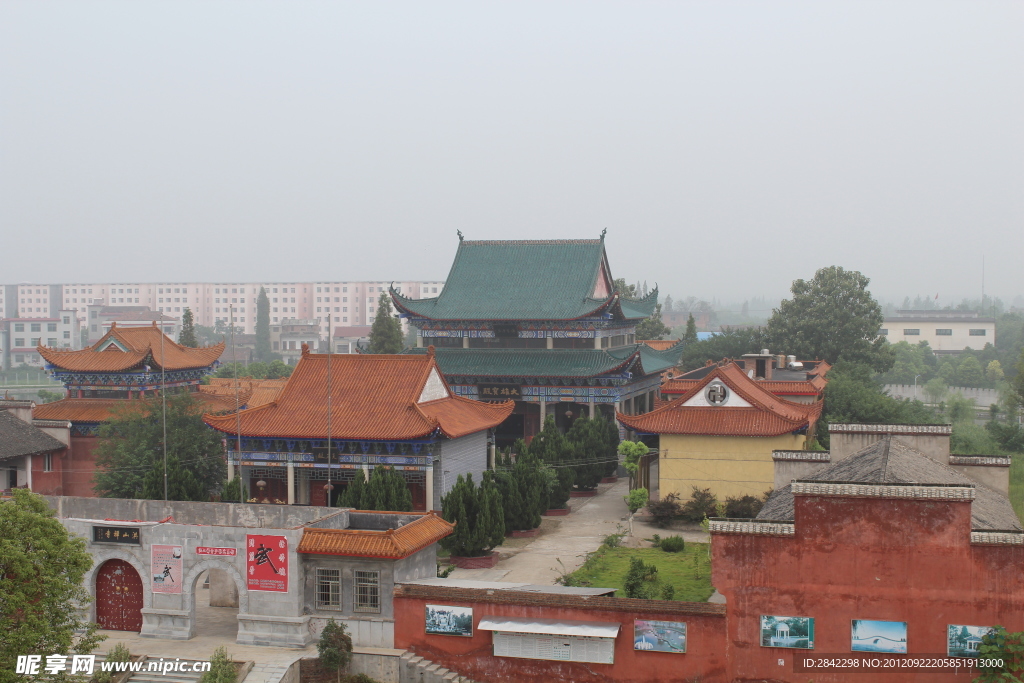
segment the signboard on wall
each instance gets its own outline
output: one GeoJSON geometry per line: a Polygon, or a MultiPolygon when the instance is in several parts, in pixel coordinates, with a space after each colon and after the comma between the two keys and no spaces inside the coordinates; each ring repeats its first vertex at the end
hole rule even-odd
{"type": "Polygon", "coordinates": [[[236,556],[237,553],[236,548],[220,547],[206,547],[200,546],[195,549],[196,554],[201,555],[228,556],[236,556]]]}
{"type": "Polygon", "coordinates": [[[493,655],[497,656],[562,661],[569,661],[614,664],[614,638],[507,632],[493,631],[493,655]]]}
{"type": "Polygon", "coordinates": [[[246,581],[248,590],[280,592],[288,592],[288,542],[285,536],[256,535],[249,534],[246,543],[246,581]]]}
{"type": "Polygon", "coordinates": [[[517,400],[522,398],[521,385],[499,384],[478,384],[478,395],[481,400],[506,400],[510,399],[517,400]]]}
{"type": "Polygon", "coordinates": [[[151,549],[151,590],[155,593],[181,594],[181,587],[183,562],[182,557],[182,546],[174,545],[164,545],[152,544],[151,549]]]}
{"type": "Polygon", "coordinates": [[[114,543],[141,545],[139,528],[135,527],[101,526],[93,526],[93,542],[114,543]]]}

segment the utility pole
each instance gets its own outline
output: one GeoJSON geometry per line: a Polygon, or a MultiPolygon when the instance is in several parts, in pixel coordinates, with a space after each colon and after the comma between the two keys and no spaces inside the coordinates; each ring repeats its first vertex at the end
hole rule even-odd
{"type": "Polygon", "coordinates": [[[233,303],[229,307],[231,351],[235,400],[236,430],[236,456],[239,462],[239,471],[237,476],[239,477],[239,503],[244,502],[244,495],[241,478],[241,446],[240,423],[239,389],[237,373],[237,367],[235,346],[234,339],[234,318],[233,303]]]}
{"type": "Polygon", "coordinates": [[[162,313],[158,313],[161,319],[159,325],[161,348],[161,385],[163,436],[163,463],[164,495],[164,501],[168,502],[168,478],[167,455],[167,433],[166,410],[166,380],[165,367],[166,363],[165,358],[165,332],[163,328],[163,317],[162,313]]]}

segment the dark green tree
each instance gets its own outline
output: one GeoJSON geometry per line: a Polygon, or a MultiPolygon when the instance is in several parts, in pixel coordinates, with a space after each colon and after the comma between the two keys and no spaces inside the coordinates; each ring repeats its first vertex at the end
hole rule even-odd
{"type": "Polygon", "coordinates": [[[369,352],[375,354],[396,354],[402,351],[403,337],[399,320],[393,315],[390,298],[387,293],[382,292],[377,303],[377,309],[371,329],[369,341],[369,352]]]}
{"type": "Polygon", "coordinates": [[[685,333],[682,339],[689,345],[697,342],[698,338],[695,320],[691,312],[688,316],[685,333]]]}
{"type": "MultiPolygon", "coordinates": [[[[554,416],[548,416],[541,431],[534,438],[527,449],[525,443],[517,441],[515,447],[518,453],[527,452],[543,464],[551,467],[555,470],[558,480],[557,486],[550,490],[546,504],[542,492],[540,513],[547,509],[563,509],[568,501],[577,476],[576,465],[577,451],[556,426],[554,416]]],[[[541,484],[543,480],[538,473],[537,484],[543,493],[545,487],[541,484]]]]}
{"type": "Polygon", "coordinates": [[[190,308],[185,308],[181,321],[181,327],[178,342],[182,346],[194,348],[198,348],[198,343],[195,330],[193,315],[190,308]]]}
{"type": "Polygon", "coordinates": [[[772,349],[780,353],[793,354],[805,359],[824,359],[834,364],[841,360],[867,364],[877,372],[886,372],[893,366],[894,355],[885,339],[878,334],[884,320],[881,308],[867,289],[869,278],[856,271],[848,271],[836,265],[817,270],[814,278],[809,281],[798,279],[791,285],[792,298],[781,302],[768,321],[766,331],[772,349]]]}
{"type": "MultiPolygon", "coordinates": [[[[550,506],[548,487],[541,471],[542,462],[531,451],[522,440],[517,440],[512,449],[516,454],[514,460],[509,452],[501,456],[497,465],[496,481],[502,497],[504,526],[506,531],[534,529],[540,525],[542,513],[550,506]]],[[[563,498],[568,499],[572,484],[570,478],[563,498]]],[[[552,494],[552,500],[558,499],[552,494]]]]}
{"type": "Polygon", "coordinates": [[[725,358],[738,358],[747,353],[756,352],[765,346],[764,333],[758,328],[737,329],[725,328],[707,339],[686,344],[682,353],[680,364],[684,371],[688,371],[702,367],[709,362],[717,362],[725,358]]]}
{"type": "Polygon", "coordinates": [[[404,477],[391,467],[383,466],[378,466],[373,469],[370,478],[362,492],[359,509],[385,511],[412,511],[412,497],[404,477]]]}
{"type": "Polygon", "coordinates": [[[585,491],[594,490],[607,471],[609,462],[613,460],[617,463],[617,454],[615,448],[610,445],[605,427],[605,420],[600,418],[592,419],[581,417],[575,421],[564,437],[572,454],[571,459],[578,463],[575,468],[575,487],[585,491]]]}
{"type": "Polygon", "coordinates": [[[220,646],[214,652],[209,661],[211,665],[209,671],[203,673],[199,679],[199,683],[234,683],[238,674],[237,668],[227,652],[226,647],[220,646]]]}
{"type": "Polygon", "coordinates": [[[636,328],[636,338],[640,340],[661,340],[667,335],[671,333],[671,329],[663,324],[661,312],[663,306],[657,303],[654,313],[648,318],[641,321],[636,328]]]}
{"type": "Polygon", "coordinates": [[[356,470],[354,479],[348,483],[338,500],[339,507],[361,509],[363,494],[366,488],[366,479],[362,470],[356,470]]]}
{"type": "MultiPolygon", "coordinates": [[[[97,468],[94,478],[96,493],[105,497],[128,498],[143,498],[153,492],[152,481],[159,480],[159,495],[152,498],[163,499],[163,437],[162,400],[156,397],[148,400],[127,402],[108,422],[99,427],[97,443],[97,468]]],[[[210,495],[221,491],[227,473],[220,435],[206,426],[201,419],[205,405],[188,392],[167,395],[167,445],[169,490],[190,497],[170,499],[208,500],[210,495]]]]}
{"type": "Polygon", "coordinates": [[[258,361],[269,362],[272,360],[271,342],[270,335],[270,302],[265,288],[261,287],[257,300],[256,320],[255,333],[256,338],[255,345],[255,356],[258,361]]]}
{"type": "Polygon", "coordinates": [[[828,449],[828,423],[924,424],[940,422],[932,410],[919,401],[897,399],[886,394],[874,378],[870,366],[841,362],[828,373],[829,381],[824,393],[824,405],[821,418],[816,429],[817,441],[828,449]]]}
{"type": "Polygon", "coordinates": [[[453,555],[465,557],[480,557],[501,543],[504,537],[505,526],[500,496],[493,479],[486,477],[479,488],[475,486],[471,474],[458,476],[456,483],[442,499],[442,515],[445,520],[456,524],[453,533],[441,541],[441,545],[453,555]]]}
{"type": "Polygon", "coordinates": [[[84,540],[70,534],[58,520],[43,498],[24,489],[13,489],[11,500],[0,503],[0,682],[7,683],[28,680],[24,675],[14,673],[17,656],[29,654],[84,654],[92,652],[102,639],[96,633],[97,624],[84,621],[78,608],[93,601],[82,579],[93,564],[84,540]]]}

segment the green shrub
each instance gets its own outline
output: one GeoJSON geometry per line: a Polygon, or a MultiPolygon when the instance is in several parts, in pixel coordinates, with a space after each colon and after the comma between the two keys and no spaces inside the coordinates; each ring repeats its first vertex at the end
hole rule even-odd
{"type": "Polygon", "coordinates": [[[210,660],[211,667],[209,671],[203,673],[199,680],[202,683],[234,683],[237,676],[237,669],[234,663],[229,656],[225,647],[221,646],[215,650],[210,660]]]}
{"type": "Polygon", "coordinates": [[[671,585],[664,585],[662,589],[661,600],[673,600],[675,595],[675,587],[671,585]]]}
{"type": "Polygon", "coordinates": [[[666,528],[671,525],[672,521],[682,513],[682,506],[679,502],[679,495],[675,493],[669,493],[660,500],[648,502],[647,509],[653,519],[654,524],[660,527],[666,528]]]}
{"type": "MultiPolygon", "coordinates": [[[[119,643],[112,648],[106,655],[106,661],[111,662],[127,662],[131,660],[130,650],[126,645],[119,643]]],[[[113,678],[113,672],[98,670],[93,677],[96,683],[110,683],[113,678]]]]}
{"type": "Polygon", "coordinates": [[[630,557],[630,566],[624,580],[623,588],[626,598],[652,599],[657,585],[657,574],[658,570],[656,566],[646,564],[638,557],[630,557]]]}
{"type": "Polygon", "coordinates": [[[685,540],[680,536],[670,536],[659,540],[657,547],[666,552],[674,553],[681,552],[685,549],[685,540]]]}
{"type": "Polygon", "coordinates": [[[612,534],[605,537],[602,544],[607,547],[614,548],[619,546],[622,538],[620,534],[612,534]]]}
{"type": "Polygon", "coordinates": [[[704,517],[714,517],[719,516],[718,511],[719,504],[716,496],[707,488],[703,489],[693,486],[690,500],[682,505],[681,514],[682,519],[689,522],[698,522],[702,521],[704,517]]]}
{"type": "Polygon", "coordinates": [[[725,509],[725,516],[731,518],[738,518],[751,519],[755,518],[763,506],[764,502],[759,499],[749,495],[745,495],[739,498],[732,497],[726,498],[725,509]]]}

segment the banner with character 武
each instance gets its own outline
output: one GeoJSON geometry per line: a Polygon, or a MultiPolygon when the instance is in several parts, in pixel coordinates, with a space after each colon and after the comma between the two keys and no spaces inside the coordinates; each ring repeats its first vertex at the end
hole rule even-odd
{"type": "Polygon", "coordinates": [[[288,539],[283,536],[259,535],[247,535],[246,550],[246,578],[248,590],[288,592],[288,539]]]}
{"type": "Polygon", "coordinates": [[[153,593],[162,593],[179,594],[183,591],[181,587],[183,562],[182,557],[182,546],[176,545],[164,545],[152,544],[151,549],[151,572],[152,576],[151,587],[153,593]]]}

